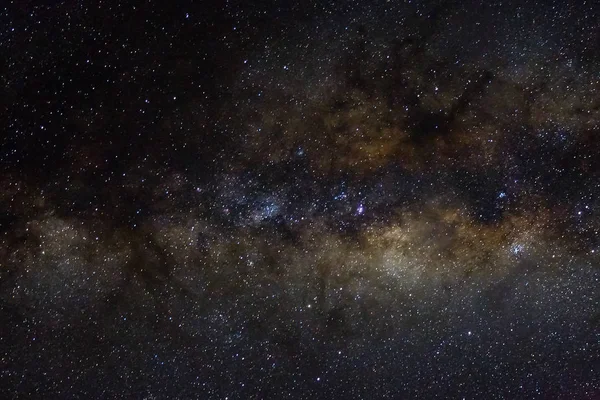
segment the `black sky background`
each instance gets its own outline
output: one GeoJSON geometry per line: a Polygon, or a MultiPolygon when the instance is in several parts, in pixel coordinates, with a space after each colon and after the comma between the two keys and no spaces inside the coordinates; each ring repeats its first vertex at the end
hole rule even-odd
{"type": "Polygon", "coordinates": [[[286,1],[158,2],[8,1],[0,7],[0,127],[0,391],[5,398],[242,398],[487,398],[594,399],[600,396],[599,299],[600,127],[600,7],[593,1],[435,1],[294,2],[286,1]]]}

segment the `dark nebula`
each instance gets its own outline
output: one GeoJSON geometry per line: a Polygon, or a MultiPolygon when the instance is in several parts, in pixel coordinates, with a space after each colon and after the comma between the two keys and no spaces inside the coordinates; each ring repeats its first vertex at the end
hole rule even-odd
{"type": "Polygon", "coordinates": [[[600,399],[600,6],[597,1],[533,0],[196,1],[6,1],[0,7],[0,186],[0,399],[600,399]]]}

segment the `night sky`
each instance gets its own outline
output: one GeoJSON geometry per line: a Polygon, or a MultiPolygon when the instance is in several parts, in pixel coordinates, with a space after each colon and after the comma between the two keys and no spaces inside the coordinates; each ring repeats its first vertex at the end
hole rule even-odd
{"type": "Polygon", "coordinates": [[[484,0],[196,1],[5,1],[0,9],[0,399],[600,399],[600,4],[595,0],[484,0]]]}

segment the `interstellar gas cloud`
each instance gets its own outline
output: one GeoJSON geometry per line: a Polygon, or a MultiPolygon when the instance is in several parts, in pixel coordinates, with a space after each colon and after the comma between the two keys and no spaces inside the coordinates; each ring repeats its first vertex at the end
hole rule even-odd
{"type": "Polygon", "coordinates": [[[0,8],[1,95],[0,111],[0,397],[10,399],[379,399],[597,399],[600,395],[600,8],[595,1],[511,0],[343,1],[93,2],[66,0],[58,2],[7,1],[0,8]]]}

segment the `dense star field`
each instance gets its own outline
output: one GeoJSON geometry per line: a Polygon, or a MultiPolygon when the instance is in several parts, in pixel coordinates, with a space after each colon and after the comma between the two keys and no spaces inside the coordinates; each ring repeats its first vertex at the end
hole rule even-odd
{"type": "Polygon", "coordinates": [[[0,399],[600,399],[600,4],[594,0],[260,1],[38,1],[5,1],[0,7],[0,184],[0,399]]]}

